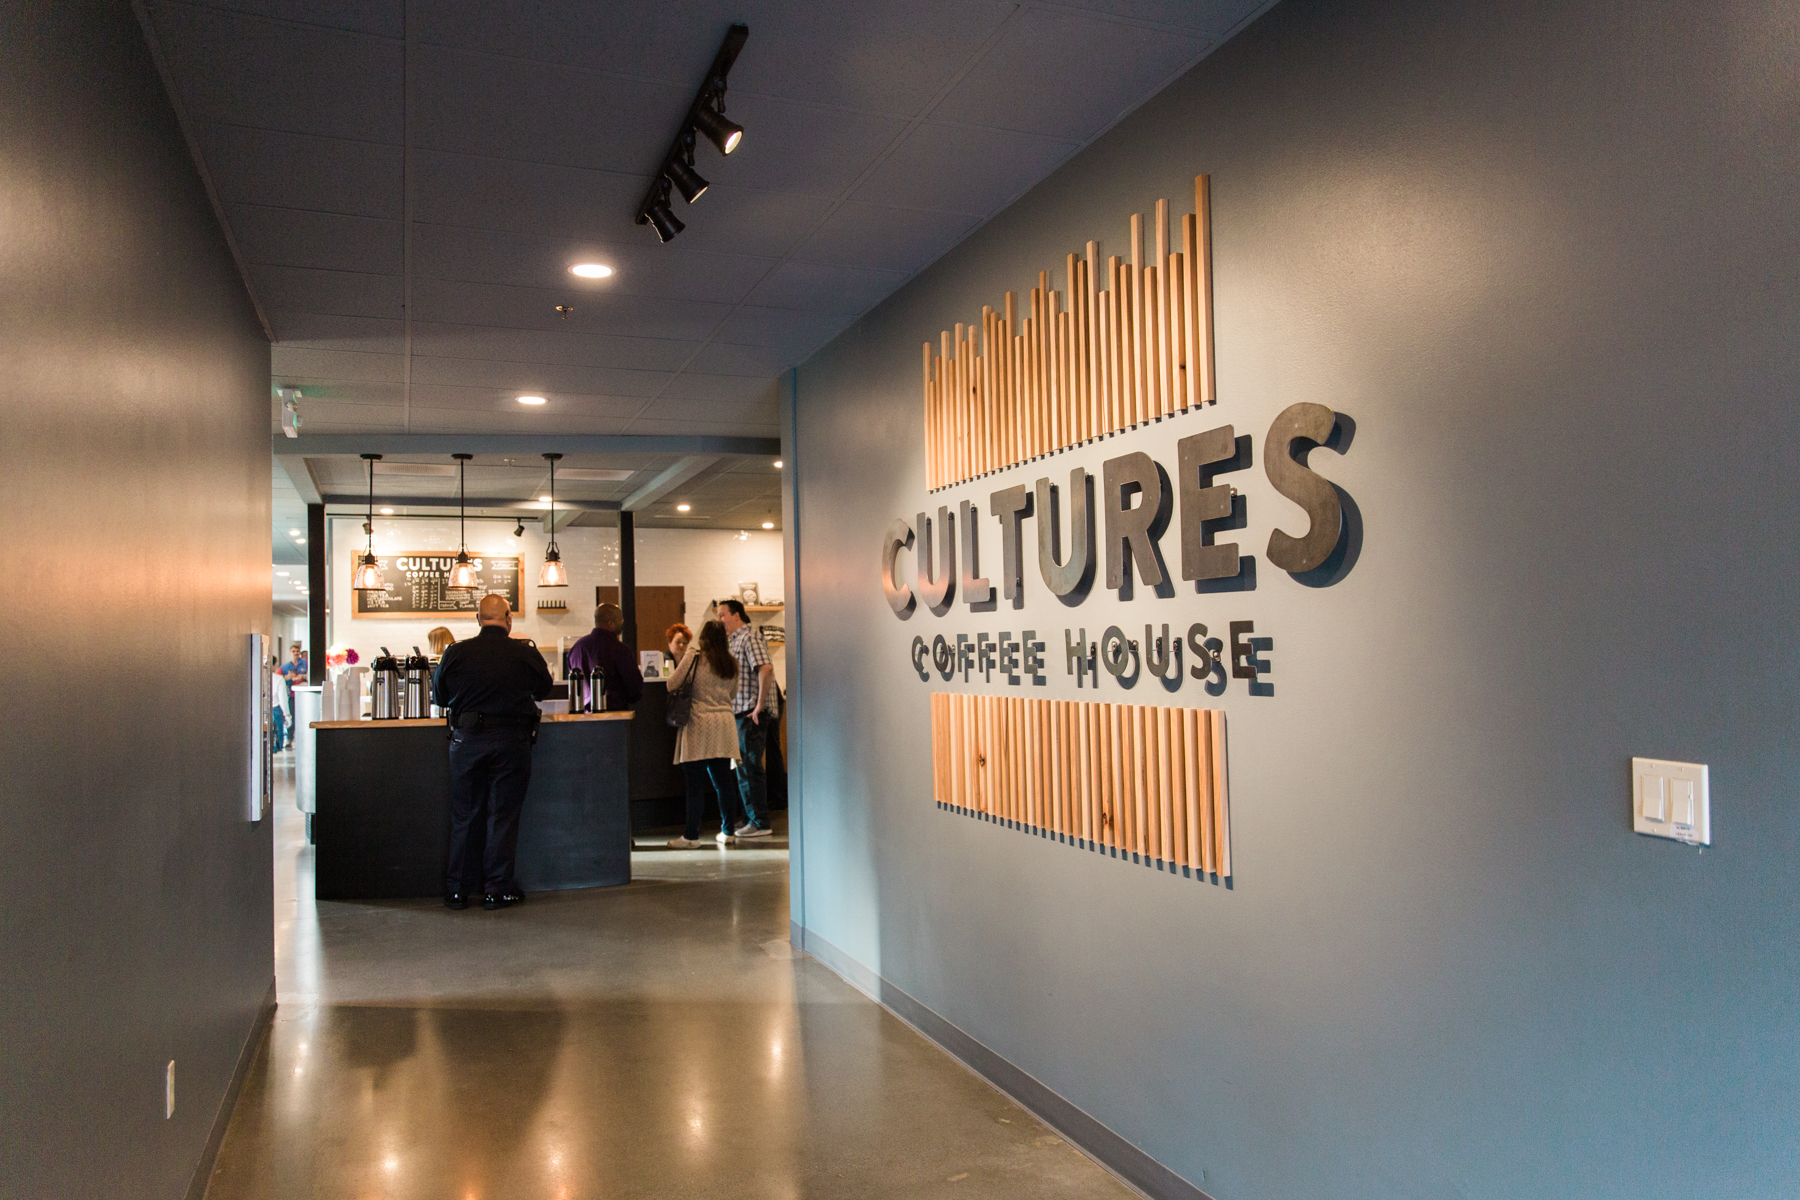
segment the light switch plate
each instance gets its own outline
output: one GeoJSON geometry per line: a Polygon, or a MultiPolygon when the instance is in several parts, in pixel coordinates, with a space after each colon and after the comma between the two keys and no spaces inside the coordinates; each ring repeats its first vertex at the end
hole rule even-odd
{"type": "Polygon", "coordinates": [[[1635,757],[1631,760],[1633,829],[1640,834],[1667,838],[1692,845],[1710,845],[1710,814],[1708,768],[1705,764],[1686,763],[1635,757]]]}

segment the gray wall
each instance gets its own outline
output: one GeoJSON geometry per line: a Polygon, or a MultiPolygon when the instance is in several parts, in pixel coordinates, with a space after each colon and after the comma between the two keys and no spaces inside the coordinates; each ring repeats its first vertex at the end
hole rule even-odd
{"type": "Polygon", "coordinates": [[[0,1194],[23,1196],[173,1197],[185,1192],[273,975],[270,829],[245,821],[246,635],[269,627],[269,353],[128,4],[0,3],[0,435],[0,558],[13,599],[0,630],[0,889],[0,1111],[0,1194]],[[178,1111],[164,1120],[164,1066],[177,1059],[178,1111]]]}
{"type": "MultiPolygon", "coordinates": [[[[1765,1196],[1800,1191],[1800,828],[1796,626],[1800,527],[1800,20],[1792,3],[1508,4],[1286,0],[798,370],[795,455],[805,674],[796,764],[804,785],[805,856],[795,873],[795,919],[1195,1184],[1224,1198],[1765,1196]],[[877,583],[882,528],[924,508],[918,347],[1095,237],[1122,254],[1128,216],[1167,196],[1186,212],[1196,171],[1213,174],[1220,405],[1133,436],[1172,471],[1174,438],[1228,421],[1257,441],[1241,547],[1261,560],[1271,528],[1305,529],[1263,476],[1261,439],[1275,413],[1299,400],[1330,404],[1356,421],[1349,453],[1311,455],[1358,503],[1366,527],[1360,560],[1335,587],[1307,588],[1260,560],[1254,592],[1121,600],[1104,590],[1064,611],[1032,575],[1023,611],[895,619],[877,583]],[[1004,684],[922,684],[906,664],[912,636],[1036,627],[1053,641],[1050,696],[1076,697],[1059,654],[1063,627],[1238,619],[1274,638],[1272,696],[1106,689],[1081,695],[1228,710],[1236,874],[1232,888],[1181,879],[934,809],[930,798],[928,691],[1011,692],[1004,684]],[[1630,755],[1710,763],[1715,846],[1703,853],[1630,832],[1630,755]]],[[[947,493],[952,501],[1108,457],[1121,439],[947,493]]],[[[998,574],[996,524],[988,518],[984,549],[998,574]]]]}

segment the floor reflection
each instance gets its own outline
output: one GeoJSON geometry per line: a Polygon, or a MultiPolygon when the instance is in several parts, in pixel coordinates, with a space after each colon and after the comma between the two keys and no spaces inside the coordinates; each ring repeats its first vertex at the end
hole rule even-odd
{"type": "Polygon", "coordinates": [[[1118,1182],[818,964],[787,951],[786,847],[637,853],[630,887],[538,895],[516,910],[452,912],[433,902],[314,903],[303,821],[292,807],[291,772],[276,815],[278,1014],[268,1050],[245,1085],[208,1194],[214,1200],[254,1197],[585,1198],[618,1197],[1127,1196],[1118,1182]]]}

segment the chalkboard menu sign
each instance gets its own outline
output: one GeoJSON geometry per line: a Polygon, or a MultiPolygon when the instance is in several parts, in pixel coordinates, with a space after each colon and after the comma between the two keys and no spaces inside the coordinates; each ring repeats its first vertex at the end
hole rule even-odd
{"type": "Polygon", "coordinates": [[[473,592],[451,591],[446,586],[457,555],[443,552],[406,552],[396,555],[377,556],[388,588],[381,592],[353,591],[353,617],[415,618],[440,614],[473,614],[481,597],[488,594],[503,595],[515,615],[521,612],[522,559],[518,557],[472,556],[480,587],[473,592]]]}

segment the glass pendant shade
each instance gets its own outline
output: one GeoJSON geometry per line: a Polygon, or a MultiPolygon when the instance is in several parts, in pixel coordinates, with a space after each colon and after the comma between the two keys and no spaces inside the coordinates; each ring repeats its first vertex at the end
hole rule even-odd
{"type": "Polygon", "coordinates": [[[376,558],[371,553],[363,555],[353,573],[353,589],[359,591],[386,591],[385,583],[382,571],[376,558]]]}
{"type": "Polygon", "coordinates": [[[447,586],[448,590],[471,591],[480,588],[476,569],[465,551],[460,552],[448,578],[447,586]]]}
{"type": "Polygon", "coordinates": [[[540,571],[538,587],[568,587],[568,572],[556,550],[552,549],[547,552],[540,571]]]}

